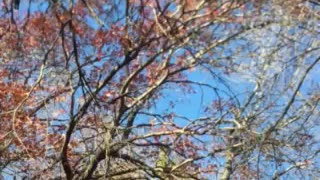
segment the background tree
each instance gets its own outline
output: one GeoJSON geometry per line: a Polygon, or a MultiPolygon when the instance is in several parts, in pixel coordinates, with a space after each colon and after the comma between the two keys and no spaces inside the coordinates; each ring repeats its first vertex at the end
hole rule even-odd
{"type": "Polygon", "coordinates": [[[49,1],[37,0],[21,1],[18,10],[14,1],[2,0],[0,15],[0,124],[0,167],[3,178],[24,177],[32,179],[235,179],[283,178],[319,176],[319,87],[320,83],[317,77],[319,73],[319,2],[311,0],[257,0],[101,0],[49,1]]]}

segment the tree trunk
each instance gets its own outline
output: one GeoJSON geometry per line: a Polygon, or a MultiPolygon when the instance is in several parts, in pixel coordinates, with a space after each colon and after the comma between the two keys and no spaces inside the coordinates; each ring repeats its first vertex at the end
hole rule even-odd
{"type": "Polygon", "coordinates": [[[233,155],[232,150],[228,150],[226,154],[226,163],[225,168],[221,177],[221,180],[229,180],[232,173],[232,167],[233,155]]]}

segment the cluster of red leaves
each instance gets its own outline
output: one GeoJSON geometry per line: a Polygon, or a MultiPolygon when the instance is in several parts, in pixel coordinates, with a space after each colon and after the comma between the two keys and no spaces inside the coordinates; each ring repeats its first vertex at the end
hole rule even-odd
{"type": "Polygon", "coordinates": [[[18,159],[32,160],[35,158],[46,158],[46,153],[51,146],[57,151],[59,151],[61,147],[61,143],[63,139],[61,135],[54,133],[48,131],[48,122],[38,118],[33,114],[28,114],[33,110],[27,107],[32,107],[33,104],[37,104],[32,100],[24,101],[28,95],[30,90],[31,89],[26,86],[17,82],[10,82],[8,78],[10,73],[5,70],[0,71],[0,120],[1,118],[0,127],[0,145],[5,148],[1,150],[1,159],[8,162],[18,159]],[[20,105],[24,102],[23,106],[20,105]]]}

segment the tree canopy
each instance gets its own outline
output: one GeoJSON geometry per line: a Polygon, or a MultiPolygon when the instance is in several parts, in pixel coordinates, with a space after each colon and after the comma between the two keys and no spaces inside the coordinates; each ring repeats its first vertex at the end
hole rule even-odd
{"type": "Polygon", "coordinates": [[[257,179],[311,178],[320,177],[320,135],[319,103],[320,97],[320,2],[316,0],[101,0],[97,1],[81,0],[24,0],[1,0],[0,23],[0,178],[41,179],[159,179],[163,180],[176,179],[257,179]]]}

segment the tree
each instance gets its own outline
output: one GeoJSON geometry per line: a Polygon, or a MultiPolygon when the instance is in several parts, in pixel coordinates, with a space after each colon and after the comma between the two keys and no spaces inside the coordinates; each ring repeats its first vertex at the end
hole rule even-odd
{"type": "Polygon", "coordinates": [[[310,177],[319,175],[319,115],[319,80],[317,76],[319,69],[319,3],[311,0],[259,0],[112,0],[90,1],[86,0],[64,1],[21,1],[18,11],[14,1],[3,0],[0,13],[0,119],[0,167],[2,176],[36,179],[247,179],[295,177],[310,177]]]}

